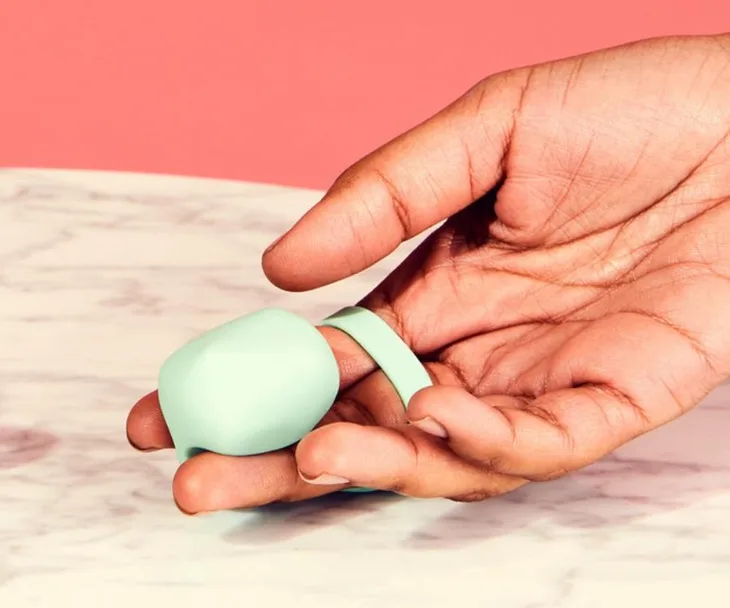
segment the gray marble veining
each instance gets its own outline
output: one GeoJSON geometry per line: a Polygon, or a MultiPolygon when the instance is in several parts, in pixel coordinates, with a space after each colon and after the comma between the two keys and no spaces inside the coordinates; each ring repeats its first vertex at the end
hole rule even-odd
{"type": "Polygon", "coordinates": [[[534,484],[507,496],[476,504],[411,500],[393,496],[343,495],[299,505],[187,518],[178,513],[170,497],[170,480],[175,464],[172,453],[139,455],[126,446],[124,420],[131,402],[151,388],[163,358],[190,336],[237,315],[269,305],[283,306],[315,320],[365,294],[407,251],[400,252],[363,275],[309,294],[286,294],[268,285],[260,269],[260,251],[317,200],[320,193],[279,187],[162,176],[28,170],[0,170],[0,605],[17,608],[72,602],[77,606],[199,606],[213,602],[226,606],[293,604],[299,607],[442,606],[446,603],[505,608],[596,608],[622,606],[729,606],[730,595],[730,386],[722,386],[688,416],[636,441],[582,472],[548,484],[534,484]]]}

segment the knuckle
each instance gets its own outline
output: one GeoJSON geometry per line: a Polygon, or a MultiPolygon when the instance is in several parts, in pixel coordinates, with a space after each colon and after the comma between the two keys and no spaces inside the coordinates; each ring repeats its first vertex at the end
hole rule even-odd
{"type": "Polygon", "coordinates": [[[388,288],[382,288],[373,292],[361,302],[362,304],[376,314],[384,321],[388,324],[395,333],[410,346],[413,347],[414,339],[413,341],[412,333],[407,326],[406,319],[408,318],[407,309],[388,288]]]}
{"type": "Polygon", "coordinates": [[[333,405],[329,413],[337,422],[347,422],[359,424],[365,426],[372,426],[376,424],[372,413],[367,406],[360,401],[350,396],[341,396],[333,405]]]}
{"type": "Polygon", "coordinates": [[[330,193],[348,188],[354,184],[361,175],[363,161],[361,160],[348,167],[337,176],[329,189],[330,193]]]}
{"type": "Polygon", "coordinates": [[[295,456],[297,464],[302,470],[311,471],[319,473],[325,469],[340,465],[342,448],[346,443],[343,423],[333,422],[325,427],[319,432],[304,438],[299,444],[296,450],[295,456]]]}
{"type": "Polygon", "coordinates": [[[409,484],[408,484],[402,480],[394,480],[384,486],[383,491],[389,492],[403,496],[420,497],[417,493],[409,490],[409,484]]]}
{"type": "Polygon", "coordinates": [[[480,460],[480,464],[482,469],[490,473],[504,474],[509,471],[510,467],[508,461],[502,456],[491,454],[491,455],[482,457],[480,460]]]}
{"type": "Polygon", "coordinates": [[[447,497],[448,500],[459,503],[466,503],[481,502],[491,498],[493,498],[501,494],[501,492],[482,490],[447,497]]]}
{"type": "Polygon", "coordinates": [[[525,477],[528,481],[540,483],[555,481],[564,477],[572,471],[567,468],[556,468],[550,470],[533,474],[525,477]]]}

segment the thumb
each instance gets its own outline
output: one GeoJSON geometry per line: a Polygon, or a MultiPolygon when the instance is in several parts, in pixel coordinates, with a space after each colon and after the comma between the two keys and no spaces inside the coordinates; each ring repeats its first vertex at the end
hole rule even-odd
{"type": "Polygon", "coordinates": [[[287,234],[267,250],[263,258],[263,270],[273,284],[290,291],[303,291],[318,288],[360,272],[392,253],[403,242],[434,226],[467,206],[493,188],[503,176],[504,166],[515,119],[528,79],[526,69],[495,75],[483,81],[455,102],[425,122],[395,139],[358,162],[341,175],[319,203],[303,216],[287,234]]]}

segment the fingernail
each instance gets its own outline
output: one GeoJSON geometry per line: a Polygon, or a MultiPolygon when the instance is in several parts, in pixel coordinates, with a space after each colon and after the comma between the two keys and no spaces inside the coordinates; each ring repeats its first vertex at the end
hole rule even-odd
{"type": "Polygon", "coordinates": [[[327,474],[323,474],[318,476],[314,478],[307,478],[300,470],[299,474],[302,479],[306,482],[315,485],[339,485],[348,484],[351,482],[344,478],[332,475],[327,474]]]}
{"type": "Polygon", "coordinates": [[[415,426],[424,432],[437,437],[444,439],[448,437],[448,434],[445,427],[431,417],[425,417],[425,418],[411,422],[411,424],[415,426]]]}

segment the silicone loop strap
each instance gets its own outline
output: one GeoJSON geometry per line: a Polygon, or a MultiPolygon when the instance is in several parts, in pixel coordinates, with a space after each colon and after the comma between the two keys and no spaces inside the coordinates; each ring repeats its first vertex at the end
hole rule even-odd
{"type": "Polygon", "coordinates": [[[362,347],[372,358],[388,378],[398,394],[405,408],[414,394],[422,389],[432,385],[431,378],[421,362],[398,335],[387,323],[374,313],[365,308],[353,306],[345,308],[326,318],[321,325],[334,327],[346,333],[362,347]]]}
{"type": "MultiPolygon", "coordinates": [[[[396,333],[383,320],[370,310],[360,307],[347,307],[323,320],[322,325],[334,327],[346,333],[367,352],[385,374],[397,392],[405,409],[415,393],[422,389],[432,385],[430,377],[420,361],[396,333]]],[[[351,493],[372,492],[370,488],[353,487],[343,490],[351,493]]]]}

